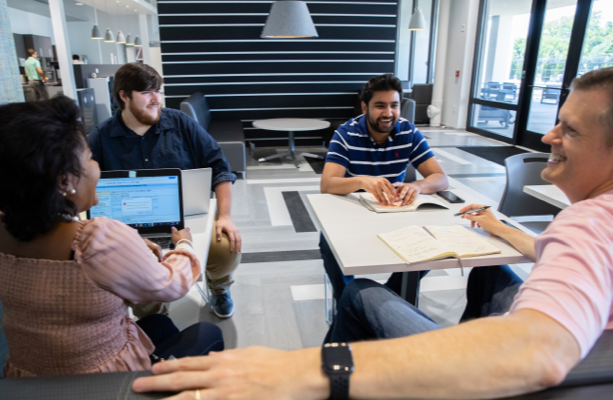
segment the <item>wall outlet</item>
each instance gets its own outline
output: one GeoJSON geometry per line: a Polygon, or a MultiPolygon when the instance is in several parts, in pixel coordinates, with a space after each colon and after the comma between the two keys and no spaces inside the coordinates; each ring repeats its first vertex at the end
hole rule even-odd
{"type": "Polygon", "coordinates": [[[99,73],[99,69],[97,67],[95,70],[95,73],[99,73]]]}

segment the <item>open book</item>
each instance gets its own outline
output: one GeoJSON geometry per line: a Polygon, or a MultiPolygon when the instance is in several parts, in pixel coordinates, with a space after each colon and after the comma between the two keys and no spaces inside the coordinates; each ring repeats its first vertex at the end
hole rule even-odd
{"type": "Polygon", "coordinates": [[[439,209],[443,208],[448,209],[448,207],[432,196],[419,194],[413,202],[409,205],[401,206],[402,200],[395,201],[393,205],[384,205],[379,203],[371,193],[360,193],[359,198],[362,203],[369,209],[378,213],[403,212],[431,209],[439,209]]]}
{"type": "Polygon", "coordinates": [[[423,261],[440,259],[449,257],[462,258],[501,253],[501,250],[484,240],[468,229],[459,225],[439,227],[429,226],[422,228],[418,226],[409,226],[392,232],[376,235],[408,264],[423,261]]]}

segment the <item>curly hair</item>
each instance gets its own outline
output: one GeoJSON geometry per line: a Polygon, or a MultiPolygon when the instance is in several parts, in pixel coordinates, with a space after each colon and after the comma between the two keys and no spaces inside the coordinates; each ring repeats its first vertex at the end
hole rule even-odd
{"type": "Polygon", "coordinates": [[[77,215],[77,206],[60,193],[59,178],[64,175],[81,176],[81,162],[79,157],[85,146],[85,131],[80,119],[79,109],[74,101],[64,96],[58,96],[50,100],[27,103],[13,103],[0,106],[0,192],[0,213],[1,221],[9,233],[19,241],[26,242],[49,231],[62,220],[62,215],[77,215]]]}
{"type": "Polygon", "coordinates": [[[361,91],[360,95],[360,99],[367,105],[373,96],[374,92],[381,91],[387,91],[394,90],[398,92],[401,99],[402,99],[402,84],[400,80],[391,74],[385,74],[383,75],[377,76],[369,80],[364,86],[361,91]]]}

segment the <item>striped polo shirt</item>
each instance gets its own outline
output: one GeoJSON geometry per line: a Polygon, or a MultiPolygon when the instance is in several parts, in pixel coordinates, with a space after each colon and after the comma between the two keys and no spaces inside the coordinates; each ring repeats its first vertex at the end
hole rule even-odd
{"type": "Polygon", "coordinates": [[[326,162],[333,162],[346,167],[345,177],[362,176],[375,176],[387,178],[391,183],[403,181],[409,161],[415,169],[423,162],[434,156],[422,134],[406,119],[400,118],[391,132],[387,141],[380,145],[375,142],[369,134],[366,124],[366,117],[361,115],[340,126],[336,131],[330,143],[327,155],[326,162]]]}

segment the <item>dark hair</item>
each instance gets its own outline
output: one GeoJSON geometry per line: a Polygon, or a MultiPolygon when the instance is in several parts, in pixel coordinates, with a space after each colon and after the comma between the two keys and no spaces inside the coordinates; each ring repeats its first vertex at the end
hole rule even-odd
{"type": "Polygon", "coordinates": [[[72,56],[72,60],[80,60],[80,56],[76,54],[73,54],[72,56]]]}
{"type": "Polygon", "coordinates": [[[140,63],[129,63],[122,66],[115,74],[113,88],[113,96],[119,108],[123,110],[126,105],[119,95],[119,91],[123,90],[126,96],[131,97],[133,91],[160,90],[163,80],[155,69],[148,65],[140,63]]]}
{"type": "Polygon", "coordinates": [[[34,53],[35,55],[36,51],[33,49],[27,49],[27,53],[30,58],[34,53]]]}
{"type": "Polygon", "coordinates": [[[360,96],[361,100],[368,105],[369,101],[372,99],[374,92],[381,91],[387,91],[394,90],[399,93],[400,98],[402,98],[402,84],[400,80],[391,74],[386,74],[378,76],[371,79],[366,83],[362,89],[360,96]]]}
{"type": "Polygon", "coordinates": [[[47,233],[62,219],[62,215],[76,215],[78,211],[74,203],[63,196],[59,188],[59,178],[63,175],[70,174],[81,177],[80,153],[85,149],[85,135],[78,108],[74,101],[64,96],[57,96],[50,100],[26,103],[12,103],[0,106],[0,181],[2,185],[0,192],[0,218],[4,226],[13,237],[20,241],[30,241],[38,235],[47,233]]]}
{"type": "Polygon", "coordinates": [[[609,98],[609,104],[601,115],[601,122],[606,125],[609,134],[606,139],[606,143],[608,147],[613,146],[613,67],[609,67],[591,71],[581,76],[574,79],[571,84],[571,89],[587,91],[592,90],[600,90],[606,92],[609,98]]]}

